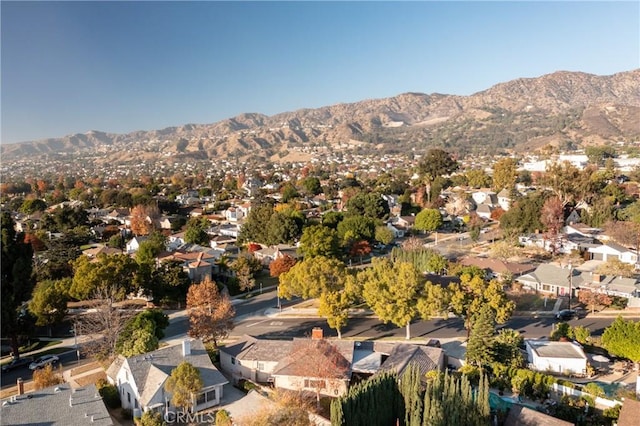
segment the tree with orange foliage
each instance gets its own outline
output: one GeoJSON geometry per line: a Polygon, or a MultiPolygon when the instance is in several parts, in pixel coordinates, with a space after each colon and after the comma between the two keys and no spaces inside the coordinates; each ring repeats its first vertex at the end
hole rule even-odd
{"type": "Polygon", "coordinates": [[[592,313],[595,313],[596,306],[608,306],[612,304],[612,299],[607,294],[590,291],[591,290],[581,289],[578,293],[578,298],[579,302],[584,304],[588,306],[592,313]]]}
{"type": "Polygon", "coordinates": [[[288,272],[298,261],[292,257],[288,255],[283,255],[270,263],[269,268],[270,272],[270,276],[274,277],[278,277],[282,274],[288,272]]]}
{"type": "Polygon", "coordinates": [[[156,206],[138,205],[131,210],[131,229],[134,234],[139,236],[148,235],[155,229],[155,222],[160,216],[160,212],[156,206]]]}
{"type": "Polygon", "coordinates": [[[212,341],[216,347],[219,340],[225,338],[233,327],[233,318],[235,315],[235,311],[227,295],[221,295],[216,284],[207,276],[201,283],[190,286],[187,296],[187,307],[189,318],[190,327],[188,333],[189,336],[202,339],[204,341],[212,341]]]}
{"type": "Polygon", "coordinates": [[[34,252],[38,252],[46,250],[47,248],[43,241],[36,235],[33,233],[26,233],[24,239],[24,243],[29,244],[31,245],[34,252]]]}
{"type": "Polygon", "coordinates": [[[349,252],[351,257],[359,257],[361,262],[363,257],[369,254],[372,250],[370,245],[368,241],[364,240],[359,240],[352,244],[349,252]]]}
{"type": "Polygon", "coordinates": [[[260,244],[254,243],[249,243],[247,247],[247,249],[249,253],[253,253],[257,251],[262,249],[262,247],[260,244]]]}
{"type": "MultiPolygon", "coordinates": [[[[53,368],[53,364],[47,364],[44,368],[35,370],[33,373],[33,379],[35,390],[38,390],[64,383],[64,380],[61,374],[58,374],[53,368]]],[[[59,372],[61,373],[62,369],[60,366],[59,372]]]]}

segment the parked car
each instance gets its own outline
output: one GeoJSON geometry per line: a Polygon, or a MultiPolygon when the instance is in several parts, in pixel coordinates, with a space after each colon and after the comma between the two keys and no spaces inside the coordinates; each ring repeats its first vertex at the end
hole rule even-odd
{"type": "Polygon", "coordinates": [[[59,358],[57,356],[53,355],[45,355],[37,359],[29,365],[29,369],[32,370],[43,368],[48,365],[54,365],[59,362],[59,358]]]}
{"type": "Polygon", "coordinates": [[[17,368],[23,367],[28,365],[33,362],[33,357],[22,357],[20,358],[16,358],[12,359],[9,363],[5,364],[1,367],[2,372],[7,372],[17,368]]]}
{"type": "Polygon", "coordinates": [[[578,317],[577,311],[573,310],[566,309],[559,311],[556,315],[556,319],[562,320],[564,321],[573,319],[578,317]]]}

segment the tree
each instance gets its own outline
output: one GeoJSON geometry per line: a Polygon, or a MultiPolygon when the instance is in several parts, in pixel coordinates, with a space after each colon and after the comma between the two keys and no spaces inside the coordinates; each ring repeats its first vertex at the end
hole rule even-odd
{"type": "Polygon", "coordinates": [[[418,167],[420,174],[426,177],[428,181],[433,181],[437,177],[438,177],[450,174],[458,169],[459,165],[457,161],[453,160],[450,154],[443,150],[439,149],[430,149],[420,162],[419,161],[418,167]]]}
{"type": "Polygon", "coordinates": [[[307,193],[312,196],[322,193],[322,189],[321,185],[320,180],[316,177],[309,176],[302,181],[302,185],[307,193]]]}
{"type": "Polygon", "coordinates": [[[143,310],[127,322],[116,343],[116,352],[125,356],[129,357],[153,351],[159,347],[159,339],[164,338],[164,330],[169,324],[168,316],[163,313],[160,309],[143,310]]]}
{"type": "Polygon", "coordinates": [[[300,253],[302,253],[305,259],[319,256],[328,257],[337,257],[340,252],[340,243],[338,233],[332,228],[322,225],[313,225],[304,229],[300,242],[300,253]]]}
{"type": "Polygon", "coordinates": [[[485,188],[490,186],[492,182],[492,178],[482,169],[471,169],[465,173],[465,175],[468,185],[474,188],[485,188]]]}
{"type": "Polygon", "coordinates": [[[266,244],[268,237],[267,233],[269,221],[274,212],[272,204],[265,203],[259,205],[253,206],[247,217],[238,237],[238,243],[243,243],[251,241],[266,244]]]}
{"type": "Polygon", "coordinates": [[[635,266],[631,264],[624,263],[619,260],[620,259],[612,258],[597,266],[595,273],[599,274],[620,276],[630,278],[634,276],[635,272],[635,266]]]}
{"type": "Polygon", "coordinates": [[[216,283],[207,277],[201,283],[192,285],[189,289],[187,296],[187,311],[188,309],[190,327],[188,333],[189,336],[202,339],[204,342],[212,340],[216,348],[219,340],[227,336],[229,331],[233,328],[233,319],[235,311],[228,297],[221,295],[217,287],[216,283]]]}
{"type": "Polygon", "coordinates": [[[363,257],[371,253],[371,247],[368,241],[362,240],[354,241],[349,249],[349,256],[353,258],[358,257],[360,258],[361,262],[363,257]]]}
{"type": "Polygon", "coordinates": [[[550,241],[552,254],[555,255],[559,244],[558,237],[564,224],[564,217],[563,206],[560,198],[556,196],[547,199],[542,206],[540,221],[545,228],[545,238],[550,241]]]}
{"type": "Polygon", "coordinates": [[[52,364],[48,364],[43,368],[34,370],[33,375],[34,389],[38,390],[53,386],[64,383],[62,375],[54,371],[52,364]]]}
{"type": "Polygon", "coordinates": [[[358,279],[362,284],[364,300],[379,318],[385,323],[390,322],[400,327],[406,326],[406,340],[410,339],[410,323],[418,315],[417,302],[420,293],[419,274],[415,267],[410,262],[400,262],[392,263],[388,258],[375,258],[372,267],[358,273],[358,279]]]}
{"type": "Polygon", "coordinates": [[[640,342],[640,321],[626,320],[621,317],[623,316],[618,316],[610,326],[606,328],[602,336],[601,341],[603,345],[611,354],[629,359],[636,363],[640,363],[640,345],[637,344],[640,342]]]}
{"type": "Polygon", "coordinates": [[[440,227],[443,223],[442,216],[438,209],[432,209],[428,208],[423,210],[416,215],[414,228],[418,230],[426,231],[430,232],[434,231],[440,227]]]}
{"type": "Polygon", "coordinates": [[[166,426],[167,423],[164,421],[161,413],[151,410],[146,410],[139,419],[136,420],[136,426],[166,426]]]}
{"type": "Polygon", "coordinates": [[[131,211],[130,227],[132,232],[136,235],[140,236],[144,235],[148,235],[155,229],[155,225],[161,216],[158,207],[147,205],[136,205],[131,211]]]}
{"type": "Polygon", "coordinates": [[[143,329],[138,329],[132,330],[130,335],[128,335],[126,339],[121,335],[118,341],[119,344],[116,352],[126,357],[130,357],[150,352],[159,348],[159,342],[155,335],[144,327],[143,329]]]}
{"type": "Polygon", "coordinates": [[[197,393],[201,391],[203,386],[203,381],[199,370],[187,361],[182,361],[176,368],[172,370],[171,374],[165,384],[165,390],[172,394],[171,402],[174,406],[181,407],[185,413],[188,409],[192,410],[195,404],[196,397],[197,393]]]}
{"type": "Polygon", "coordinates": [[[29,305],[29,311],[37,317],[36,325],[45,326],[49,326],[62,321],[67,313],[67,304],[69,300],[68,292],[71,282],[71,278],[66,278],[57,281],[53,280],[47,280],[39,282],[34,289],[29,305]]]}
{"type": "Polygon", "coordinates": [[[510,367],[520,368],[524,366],[525,360],[520,350],[520,347],[523,342],[523,338],[518,331],[512,329],[502,328],[494,338],[493,348],[494,360],[510,367]]]}
{"type": "Polygon", "coordinates": [[[578,298],[579,302],[584,304],[594,313],[597,306],[607,306],[611,305],[612,301],[611,297],[606,294],[593,291],[585,289],[581,289],[578,293],[578,298]]]}
{"type": "Polygon", "coordinates": [[[23,304],[30,298],[34,283],[32,276],[32,260],[33,252],[31,246],[25,243],[23,235],[15,231],[15,223],[8,212],[3,212],[1,218],[1,248],[2,252],[0,274],[0,286],[1,292],[0,303],[2,336],[9,337],[11,350],[15,356],[19,356],[19,348],[18,337],[22,334],[25,315],[23,304]]]}
{"type": "Polygon", "coordinates": [[[460,277],[461,283],[454,283],[449,286],[451,297],[451,310],[457,315],[465,318],[465,325],[469,334],[478,313],[483,306],[487,305],[495,312],[494,319],[499,325],[506,322],[515,308],[515,303],[507,298],[502,285],[499,281],[495,280],[487,281],[481,276],[464,272],[460,277]]]}
{"type": "Polygon", "coordinates": [[[269,246],[279,244],[291,243],[296,240],[299,236],[302,222],[298,223],[295,216],[292,211],[285,212],[275,211],[269,219],[266,230],[266,234],[260,242],[269,245],[269,246]]]}
{"type": "Polygon", "coordinates": [[[474,365],[481,368],[490,364],[493,360],[493,346],[495,330],[495,321],[494,319],[495,313],[489,305],[483,305],[479,312],[475,321],[468,341],[466,353],[466,359],[469,364],[474,365]]]}
{"type": "Polygon", "coordinates": [[[231,264],[231,269],[235,272],[241,292],[255,288],[255,275],[262,270],[262,263],[252,255],[248,254],[242,254],[231,264]]]}
{"type": "Polygon", "coordinates": [[[389,206],[386,200],[383,199],[380,194],[368,192],[360,192],[348,200],[345,207],[349,216],[362,216],[374,219],[386,219],[390,213],[389,206]]]}
{"type": "Polygon", "coordinates": [[[44,251],[48,248],[47,247],[43,241],[34,233],[27,233],[24,237],[24,242],[27,244],[31,245],[33,251],[36,252],[40,252],[44,251]]]}
{"type": "Polygon", "coordinates": [[[289,271],[297,262],[296,259],[288,255],[284,255],[277,258],[269,264],[270,276],[274,277],[278,277],[282,274],[289,271]]]}
{"type": "Polygon", "coordinates": [[[204,245],[208,245],[210,238],[207,231],[210,225],[209,221],[205,218],[199,217],[197,218],[192,218],[187,224],[185,235],[185,242],[195,244],[204,245]]]}
{"type": "Polygon", "coordinates": [[[363,216],[350,216],[342,220],[338,225],[337,230],[339,238],[341,239],[343,243],[347,244],[352,241],[357,240],[373,240],[375,233],[375,221],[371,218],[363,216]]]}
{"type": "Polygon", "coordinates": [[[553,341],[558,341],[562,339],[573,339],[574,336],[572,327],[568,323],[562,322],[556,325],[555,329],[551,333],[549,338],[553,341]]]}
{"type": "Polygon", "coordinates": [[[110,358],[116,354],[116,345],[118,338],[123,331],[129,319],[134,315],[132,311],[120,309],[113,304],[120,299],[120,293],[118,288],[110,287],[101,287],[90,294],[95,303],[92,311],[75,317],[77,335],[100,335],[101,338],[91,340],[83,345],[83,348],[90,354],[102,359],[110,358]]]}
{"type": "Polygon", "coordinates": [[[103,288],[108,288],[117,292],[117,301],[122,300],[129,292],[133,290],[133,284],[138,266],[134,259],[125,254],[106,255],[102,254],[97,257],[97,261],[93,261],[85,256],[81,256],[73,262],[74,275],[72,284],[69,292],[70,296],[78,300],[86,300],[92,293],[103,288]]]}
{"type": "Polygon", "coordinates": [[[574,327],[573,328],[573,332],[575,339],[575,340],[584,345],[590,343],[591,340],[590,329],[586,327],[582,326],[576,326],[574,327]]]}
{"type": "Polygon", "coordinates": [[[495,163],[493,173],[493,188],[496,192],[505,189],[509,190],[513,189],[517,180],[517,161],[512,158],[504,158],[495,163]]]}
{"type": "Polygon", "coordinates": [[[295,295],[304,299],[315,298],[319,297],[324,293],[328,291],[338,291],[345,288],[347,272],[344,263],[336,259],[319,256],[311,259],[306,259],[301,262],[296,263],[290,270],[279,277],[279,296],[289,299],[295,295]]]}
{"type": "Polygon", "coordinates": [[[395,236],[392,230],[386,226],[378,226],[375,230],[375,234],[374,236],[375,240],[385,245],[390,244],[393,240],[395,236]]]}
{"type": "Polygon", "coordinates": [[[330,327],[336,330],[339,339],[341,339],[341,330],[348,324],[348,310],[353,303],[353,299],[347,290],[329,290],[324,292],[320,296],[318,314],[327,319],[327,322],[330,327]]]}

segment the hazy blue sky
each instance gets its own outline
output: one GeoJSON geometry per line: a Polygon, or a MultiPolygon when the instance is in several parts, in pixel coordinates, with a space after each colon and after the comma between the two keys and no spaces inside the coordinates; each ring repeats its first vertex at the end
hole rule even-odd
{"type": "Polygon", "coordinates": [[[396,95],[407,91],[467,95],[518,77],[535,77],[562,69],[607,75],[640,67],[640,2],[616,2],[130,2],[1,2],[1,142],[7,143],[95,130],[121,133],[141,129],[148,130],[189,123],[211,123],[245,112],[274,113],[396,95]]]}

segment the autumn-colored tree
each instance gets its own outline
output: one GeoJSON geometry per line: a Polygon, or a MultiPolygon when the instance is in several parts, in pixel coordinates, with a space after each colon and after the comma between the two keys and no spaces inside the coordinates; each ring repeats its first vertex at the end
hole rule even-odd
{"type": "Polygon", "coordinates": [[[32,233],[26,233],[24,239],[24,243],[29,244],[30,244],[34,252],[39,252],[43,251],[47,249],[47,247],[45,244],[36,234],[32,233]]]}
{"type": "Polygon", "coordinates": [[[192,409],[195,405],[196,397],[197,393],[201,391],[203,386],[203,382],[200,371],[187,361],[182,361],[176,368],[172,370],[170,375],[165,384],[165,390],[171,393],[171,401],[174,406],[181,407],[185,413],[188,409],[192,409]]]}
{"type": "Polygon", "coordinates": [[[336,345],[325,339],[299,339],[294,341],[290,357],[292,362],[289,367],[294,375],[306,378],[303,384],[304,388],[310,388],[315,390],[317,404],[320,405],[320,392],[324,390],[329,393],[333,389],[338,388],[340,382],[348,381],[348,373],[350,364],[342,354],[336,345]]]}
{"type": "Polygon", "coordinates": [[[620,276],[630,278],[635,274],[635,268],[633,264],[622,263],[619,259],[613,258],[603,263],[598,266],[595,272],[599,274],[620,276]]]}
{"type": "Polygon", "coordinates": [[[153,205],[136,205],[131,211],[131,225],[130,225],[132,232],[136,235],[148,235],[155,229],[155,225],[160,216],[159,209],[153,205]]]}
{"type": "Polygon", "coordinates": [[[33,379],[35,390],[40,390],[52,386],[64,383],[62,375],[55,371],[52,364],[47,364],[44,368],[38,369],[33,372],[33,379]]]}
{"type": "Polygon", "coordinates": [[[247,246],[247,251],[250,253],[254,253],[254,252],[262,249],[262,246],[259,244],[253,243],[249,243],[247,246]]]}
{"type": "Polygon", "coordinates": [[[282,274],[289,271],[297,262],[296,259],[288,255],[284,255],[279,257],[270,263],[269,267],[270,271],[270,276],[274,277],[278,277],[282,274]]]}
{"type": "Polygon", "coordinates": [[[507,188],[509,190],[514,188],[517,178],[517,161],[512,158],[504,158],[495,163],[493,174],[493,190],[500,191],[507,188]]]}
{"type": "Polygon", "coordinates": [[[552,254],[555,254],[558,248],[559,242],[558,240],[560,232],[564,224],[563,204],[560,198],[556,196],[550,198],[545,201],[542,207],[540,221],[545,228],[545,237],[550,243],[552,254]]]}
{"type": "Polygon", "coordinates": [[[594,313],[597,306],[607,306],[611,305],[612,301],[611,297],[606,294],[583,289],[578,292],[578,298],[579,302],[585,304],[594,313]]]}
{"type": "Polygon", "coordinates": [[[221,295],[216,284],[210,278],[206,277],[201,283],[192,285],[189,289],[187,296],[187,308],[189,317],[190,327],[188,334],[189,336],[202,339],[204,341],[212,341],[216,347],[219,340],[226,337],[228,333],[233,327],[233,318],[235,315],[235,311],[228,297],[221,295]]]}
{"type": "Polygon", "coordinates": [[[351,257],[359,257],[361,262],[363,257],[369,254],[372,250],[370,245],[368,241],[364,240],[360,240],[353,243],[350,248],[349,253],[351,257]]]}

